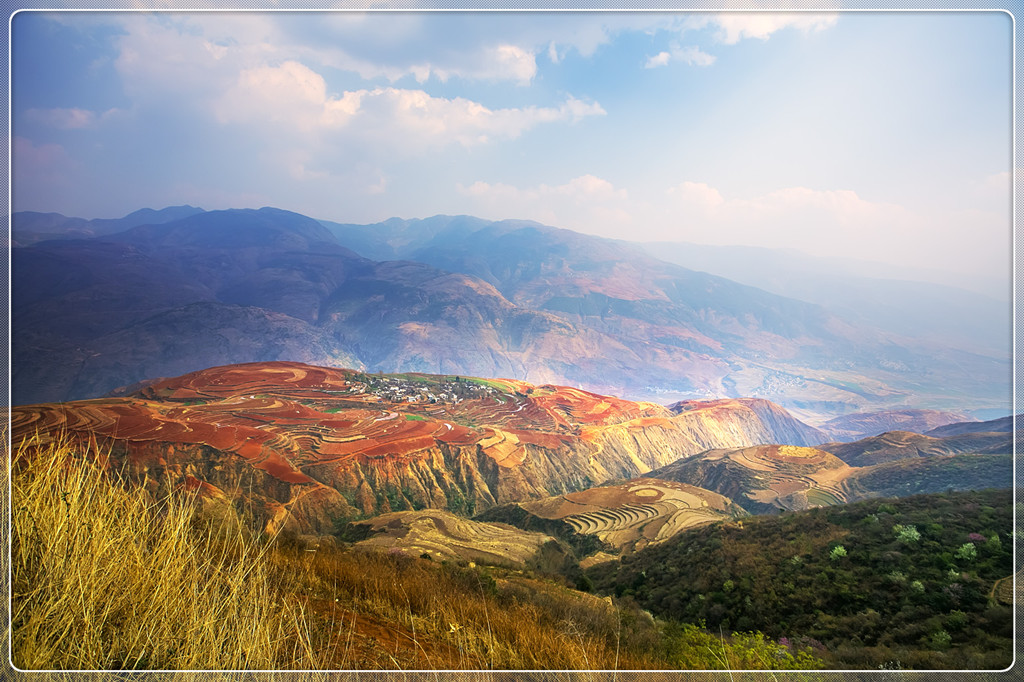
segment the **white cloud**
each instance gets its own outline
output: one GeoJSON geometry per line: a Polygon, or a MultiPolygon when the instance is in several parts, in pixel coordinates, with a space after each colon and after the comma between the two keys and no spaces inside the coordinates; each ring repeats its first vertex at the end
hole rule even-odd
{"type": "Polygon", "coordinates": [[[684,182],[668,191],[681,215],[700,218],[720,229],[754,238],[768,227],[773,232],[800,234],[806,237],[821,235],[832,227],[856,227],[861,230],[873,230],[882,234],[888,229],[915,222],[912,212],[896,204],[867,201],[851,190],[817,190],[804,187],[783,188],[752,198],[726,199],[719,190],[705,183],[684,182]]]}
{"type": "Polygon", "coordinates": [[[679,60],[683,61],[689,65],[696,66],[709,66],[714,63],[716,57],[703,52],[697,46],[688,46],[673,50],[673,58],[679,60]]]}
{"type": "Polygon", "coordinates": [[[1009,219],[997,211],[965,210],[921,212],[898,204],[868,200],[852,190],[821,190],[804,187],[787,187],[749,198],[727,198],[717,189],[705,183],[685,182],[667,191],[672,203],[663,211],[645,215],[642,224],[651,227],[639,240],[674,240],[713,244],[738,244],[794,249],[821,256],[843,255],[847,257],[898,264],[916,263],[953,272],[999,272],[1001,254],[981,245],[1001,244],[1000,235],[1009,235],[1009,219]]]}
{"type": "Polygon", "coordinates": [[[652,57],[648,58],[645,64],[645,68],[649,69],[667,65],[669,63],[671,55],[668,51],[663,51],[652,57]]]}
{"type": "Polygon", "coordinates": [[[488,142],[494,138],[510,139],[541,123],[570,122],[605,113],[599,104],[568,97],[559,107],[536,107],[492,109],[469,99],[435,97],[422,90],[404,89],[390,87],[347,91],[338,96],[328,94],[324,78],[299,62],[289,61],[277,67],[265,66],[243,71],[234,86],[227,90],[214,106],[218,120],[223,124],[242,123],[274,126],[266,132],[286,135],[294,129],[307,133],[329,134],[350,127],[360,139],[388,142],[392,151],[403,149],[418,151],[456,143],[467,147],[488,142]]]}
{"type": "Polygon", "coordinates": [[[89,128],[95,124],[97,117],[94,112],[77,108],[54,108],[50,109],[29,109],[25,113],[29,119],[40,122],[50,127],[66,130],[89,128]]]}
{"type": "Polygon", "coordinates": [[[713,14],[693,14],[683,24],[684,30],[697,29],[713,26],[718,28],[716,38],[719,42],[729,45],[733,45],[744,39],[754,38],[765,40],[778,31],[787,28],[795,28],[806,33],[824,30],[835,25],[838,19],[838,14],[790,11],[773,11],[771,12],[725,12],[713,14]]]}
{"type": "MultiPolygon", "coordinates": [[[[528,85],[537,73],[535,56],[533,52],[511,44],[501,44],[483,49],[461,66],[436,66],[429,63],[409,67],[418,82],[423,83],[432,75],[444,83],[454,76],[474,80],[488,80],[495,81],[510,80],[522,85],[528,85]]],[[[392,82],[398,78],[392,77],[392,82]]]]}
{"type": "Polygon", "coordinates": [[[692,66],[709,66],[714,63],[715,57],[702,51],[697,46],[691,46],[681,47],[673,45],[670,51],[663,51],[647,60],[645,67],[649,69],[667,65],[671,61],[680,61],[692,66]]]}
{"type": "Polygon", "coordinates": [[[718,190],[706,184],[686,181],[675,187],[669,188],[668,195],[676,199],[683,205],[693,210],[705,213],[716,208],[724,203],[724,199],[718,190]]]}
{"type": "Polygon", "coordinates": [[[553,40],[549,44],[547,52],[548,58],[554,65],[560,62],[562,58],[558,51],[556,44],[553,40]]]}
{"type": "MultiPolygon", "coordinates": [[[[992,197],[1000,200],[1009,201],[1010,197],[1011,185],[1012,178],[1010,171],[1005,171],[992,174],[972,183],[973,194],[985,197],[992,197]]],[[[1017,178],[1021,177],[1019,169],[1017,178]]]]}
{"type": "Polygon", "coordinates": [[[598,200],[621,200],[629,198],[625,189],[617,189],[607,180],[587,174],[573,179],[564,184],[554,186],[543,184],[530,188],[518,188],[514,186],[500,183],[491,184],[479,180],[468,187],[458,186],[459,191],[468,196],[531,201],[553,197],[566,197],[578,202],[598,200]]]}

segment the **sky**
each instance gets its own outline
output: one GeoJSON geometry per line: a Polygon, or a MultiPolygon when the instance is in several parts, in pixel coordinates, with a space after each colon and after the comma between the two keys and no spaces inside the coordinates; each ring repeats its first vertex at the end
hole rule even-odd
{"type": "Polygon", "coordinates": [[[273,206],[332,221],[362,223],[445,214],[532,220],[606,237],[793,248],[815,256],[840,256],[1009,280],[1012,88],[1010,16],[1001,12],[849,13],[502,13],[444,12],[109,13],[21,12],[12,28],[12,210],[52,211],[85,218],[118,217],[143,207],[191,204],[208,210],[273,206]]]}

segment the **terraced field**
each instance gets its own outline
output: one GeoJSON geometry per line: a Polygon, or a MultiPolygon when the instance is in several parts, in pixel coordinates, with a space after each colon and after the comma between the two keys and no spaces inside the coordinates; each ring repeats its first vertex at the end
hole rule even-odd
{"type": "Polygon", "coordinates": [[[799,509],[843,503],[860,496],[852,491],[847,481],[856,470],[832,455],[817,448],[771,445],[711,450],[694,457],[685,459],[651,472],[651,477],[703,485],[734,500],[749,511],[755,513],[780,509],[799,509]]]}
{"type": "Polygon", "coordinates": [[[352,524],[353,528],[350,533],[370,536],[355,543],[357,548],[387,551],[417,557],[426,555],[435,560],[458,559],[484,563],[523,566],[540,551],[541,547],[554,540],[550,536],[540,533],[523,531],[507,525],[472,521],[441,510],[425,510],[409,512],[394,512],[352,524]]]}
{"type": "Polygon", "coordinates": [[[1018,572],[1016,576],[1012,575],[997,581],[994,585],[989,596],[1000,603],[1010,605],[1014,603],[1014,594],[1015,580],[1019,586],[1024,580],[1024,572],[1018,572]]]}
{"type": "Polygon", "coordinates": [[[619,400],[565,387],[536,387],[510,380],[489,380],[484,384],[469,380],[421,375],[376,376],[291,363],[257,363],[216,368],[150,384],[131,397],[20,407],[12,411],[12,429],[18,441],[34,433],[53,434],[66,431],[78,436],[132,442],[201,444],[235,453],[285,481],[300,483],[312,480],[299,469],[304,466],[410,456],[436,445],[477,446],[499,466],[514,467],[525,461],[524,443],[555,450],[572,441],[581,426],[598,426],[622,423],[660,410],[658,406],[619,400]]]}
{"type": "Polygon", "coordinates": [[[630,552],[653,543],[661,542],[683,530],[708,523],[746,514],[728,499],[716,493],[686,484],[647,478],[638,478],[616,485],[598,487],[537,501],[521,503],[522,508],[541,518],[562,520],[578,533],[597,536],[602,541],[621,551],[630,552]]]}
{"type": "MultiPolygon", "coordinates": [[[[1010,455],[969,452],[925,455],[913,448],[905,450],[902,459],[863,466],[851,466],[832,454],[816,448],[768,445],[742,448],[713,449],[651,471],[648,477],[687,483],[713,490],[731,499],[751,513],[758,514],[835,505],[881,496],[900,496],[952,490],[977,490],[1012,486],[1012,463],[1010,455]]],[[[987,449],[992,433],[957,436],[958,441],[976,443],[987,449]]],[[[870,448],[885,439],[880,436],[848,444],[852,448],[870,448]]],[[[896,432],[895,436],[901,440],[906,434],[896,432]]]]}
{"type": "Polygon", "coordinates": [[[670,417],[664,407],[606,397],[567,387],[537,386],[510,380],[421,375],[371,375],[286,361],[227,366],[150,382],[121,397],[16,407],[10,413],[14,451],[66,437],[98,446],[114,466],[151,488],[171,481],[228,502],[244,500],[271,532],[290,525],[301,533],[328,531],[338,518],[354,518],[403,509],[448,508],[467,514],[507,501],[535,498],[578,488],[612,477],[633,476],[646,466],[629,452],[606,446],[608,427],[620,428],[611,438],[626,438],[646,428],[645,419],[670,417]]]}
{"type": "MultiPolygon", "coordinates": [[[[242,504],[272,532],[288,526],[302,534],[328,532],[336,523],[395,511],[439,508],[470,516],[497,505],[569,493],[614,479],[627,479],[712,446],[734,446],[773,441],[775,427],[801,439],[797,422],[775,405],[737,401],[690,405],[682,413],[651,403],[632,402],[568,387],[534,386],[520,381],[423,374],[381,375],[288,362],[267,362],[218,367],[169,379],[157,379],[117,392],[118,396],[58,404],[19,406],[10,411],[15,450],[64,437],[99,446],[114,467],[149,487],[180,484],[231,504],[242,504]]],[[[652,500],[637,501],[638,514],[648,514],[652,500]]]]}

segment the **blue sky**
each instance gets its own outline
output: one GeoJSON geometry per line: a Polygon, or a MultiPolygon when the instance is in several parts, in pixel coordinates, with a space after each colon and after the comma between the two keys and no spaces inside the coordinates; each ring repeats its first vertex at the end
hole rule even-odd
{"type": "Polygon", "coordinates": [[[324,219],[352,222],[466,213],[488,218],[524,218],[609,237],[773,246],[961,272],[973,276],[1007,275],[1010,238],[1011,20],[1003,13],[383,13],[24,13],[13,24],[13,210],[55,211],[82,217],[118,217],[136,209],[189,203],[207,209],[272,205],[324,219]]]}

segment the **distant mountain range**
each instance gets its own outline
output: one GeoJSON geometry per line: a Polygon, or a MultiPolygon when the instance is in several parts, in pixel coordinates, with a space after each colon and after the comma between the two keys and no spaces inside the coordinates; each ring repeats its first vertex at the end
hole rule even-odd
{"type": "Polygon", "coordinates": [[[53,239],[71,239],[96,237],[118,233],[142,225],[154,225],[170,222],[204,212],[200,208],[184,205],[156,210],[147,208],[141,209],[121,218],[113,219],[87,219],[64,216],[58,213],[44,213],[28,211],[18,212],[12,223],[12,245],[16,247],[29,245],[42,241],[53,239]]]}
{"type": "Polygon", "coordinates": [[[88,221],[51,214],[21,213],[13,215],[12,298],[14,404],[91,398],[153,376],[170,376],[226,363],[290,360],[379,371],[407,371],[506,377],[540,383],[558,383],[630,398],[663,402],[704,397],[762,397],[805,413],[837,414],[908,406],[963,411],[1009,411],[1009,356],[911,337],[830,312],[827,308],[656,259],[640,247],[522,221],[492,222],[464,216],[357,226],[320,221],[278,209],[203,211],[190,206],[140,211],[114,221],[88,221]]]}
{"type": "Polygon", "coordinates": [[[952,424],[960,424],[970,431],[977,431],[978,421],[962,413],[932,410],[908,409],[855,413],[841,416],[829,420],[820,425],[821,429],[829,433],[831,437],[841,441],[851,441],[892,431],[907,431],[919,433],[926,433],[936,428],[952,424]]]}

